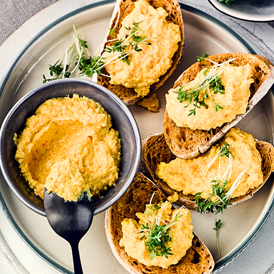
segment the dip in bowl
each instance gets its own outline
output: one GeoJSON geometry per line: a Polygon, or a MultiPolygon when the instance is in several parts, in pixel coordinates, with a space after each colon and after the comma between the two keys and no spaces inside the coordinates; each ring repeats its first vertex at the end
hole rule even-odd
{"type": "MultiPolygon", "coordinates": [[[[107,89],[97,84],[87,80],[75,79],[63,79],[44,84],[34,89],[19,100],[10,111],[7,115],[2,125],[0,136],[1,168],[4,176],[8,184],[19,199],[27,206],[36,212],[45,216],[43,201],[33,190],[26,181],[21,172],[18,163],[15,158],[17,147],[14,141],[14,136],[19,135],[25,127],[26,121],[29,117],[33,116],[38,107],[48,100],[54,98],[59,98],[72,97],[76,94],[81,98],[86,97],[93,100],[101,105],[102,107],[111,117],[112,129],[118,132],[121,145],[121,150],[118,181],[117,179],[115,186],[109,187],[98,195],[94,196],[95,202],[95,214],[102,212],[113,204],[122,196],[133,180],[138,167],[141,153],[141,145],[139,132],[134,118],[129,110],[121,100],[107,89]]],[[[68,155],[71,149],[68,148],[68,155]]]]}

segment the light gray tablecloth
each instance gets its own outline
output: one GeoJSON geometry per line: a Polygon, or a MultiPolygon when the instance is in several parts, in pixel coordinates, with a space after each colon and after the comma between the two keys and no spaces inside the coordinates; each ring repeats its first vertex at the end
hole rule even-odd
{"type": "Polygon", "coordinates": [[[30,18],[41,10],[50,5],[58,1],[59,0],[0,0],[0,45],[15,31],[25,22],[30,18]]]}
{"type": "MultiPolygon", "coordinates": [[[[30,18],[41,10],[58,1],[59,0],[0,0],[0,45],[15,31],[25,22],[30,18]]],[[[274,22],[268,23],[274,28],[274,22]]],[[[199,0],[202,2],[207,0],[199,0]]]]}

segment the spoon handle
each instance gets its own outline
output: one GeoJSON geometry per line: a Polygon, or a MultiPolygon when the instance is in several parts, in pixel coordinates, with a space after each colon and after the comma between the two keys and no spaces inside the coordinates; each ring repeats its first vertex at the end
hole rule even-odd
{"type": "Polygon", "coordinates": [[[83,274],[83,272],[80,259],[79,251],[78,247],[78,243],[71,243],[71,247],[73,256],[74,268],[74,274],[83,274]]]}

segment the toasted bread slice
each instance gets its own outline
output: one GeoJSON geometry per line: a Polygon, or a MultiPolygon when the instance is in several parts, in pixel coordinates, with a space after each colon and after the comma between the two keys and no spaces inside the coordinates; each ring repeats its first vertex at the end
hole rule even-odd
{"type": "MultiPolygon", "coordinates": [[[[178,43],[178,49],[171,60],[173,61],[172,65],[165,74],[161,76],[159,81],[153,84],[150,88],[150,92],[154,91],[164,84],[164,83],[173,72],[175,69],[182,55],[182,51],[184,42],[184,35],[183,31],[184,29],[182,16],[180,6],[176,0],[150,0],[149,3],[155,8],[161,7],[165,9],[169,15],[167,18],[167,20],[176,24],[180,27],[181,33],[181,42],[178,43]]],[[[116,38],[119,31],[121,27],[122,22],[125,17],[131,13],[134,8],[136,0],[117,0],[111,20],[110,29],[113,29],[116,24],[114,32],[112,36],[108,35],[104,41],[108,41],[116,38]]],[[[133,88],[127,88],[121,85],[114,85],[110,84],[110,78],[102,75],[97,75],[97,83],[101,84],[110,90],[115,94],[121,99],[128,105],[133,105],[142,98],[135,92],[133,88]]],[[[103,69],[102,74],[109,75],[107,71],[103,69]]],[[[105,42],[104,48],[108,45],[110,45],[110,42],[105,42]]]]}
{"type": "MultiPolygon", "coordinates": [[[[155,172],[158,165],[161,161],[162,162],[168,163],[177,157],[171,152],[165,140],[163,133],[151,136],[143,141],[143,159],[150,174],[152,179],[155,183],[165,194],[167,196],[173,195],[175,191],[168,186],[164,181],[157,176],[155,172]]],[[[255,188],[251,189],[244,195],[230,199],[230,202],[234,205],[244,201],[252,197],[254,193],[258,191],[268,179],[270,175],[274,170],[274,150],[273,146],[269,143],[260,141],[257,141],[257,149],[261,155],[262,159],[262,164],[261,168],[263,173],[263,183],[255,188]]],[[[188,209],[196,211],[199,209],[195,201],[195,197],[192,195],[186,195],[182,192],[176,192],[179,194],[179,198],[176,203],[181,205],[185,205],[188,209]]]]}
{"type": "Polygon", "coordinates": [[[105,220],[106,235],[111,248],[115,256],[119,262],[129,273],[152,274],[186,273],[201,274],[211,273],[214,267],[214,261],[210,252],[201,240],[195,235],[193,239],[191,248],[187,251],[186,255],[182,258],[178,264],[172,265],[166,269],[161,267],[151,266],[148,267],[127,255],[123,247],[120,247],[119,242],[122,237],[122,227],[121,223],[125,218],[129,218],[137,220],[136,213],[145,211],[145,205],[149,203],[153,192],[156,192],[152,201],[155,203],[166,200],[165,195],[147,178],[140,173],[138,173],[130,187],[121,199],[109,209],[107,210],[105,220]]]}
{"type": "MultiPolygon", "coordinates": [[[[218,63],[222,63],[228,60],[235,58],[230,64],[237,66],[241,66],[249,64],[253,67],[255,72],[254,77],[254,82],[251,86],[251,93],[248,105],[245,114],[236,116],[236,118],[230,122],[225,124],[221,127],[207,131],[205,130],[193,130],[187,127],[178,127],[173,120],[169,118],[167,111],[165,113],[163,128],[165,138],[167,143],[173,154],[180,158],[188,159],[196,157],[205,152],[215,143],[224,136],[229,129],[233,127],[263,98],[274,83],[274,67],[269,60],[263,57],[251,54],[239,53],[225,53],[209,56],[208,58],[218,63]]],[[[198,62],[189,67],[178,79],[174,84],[174,88],[180,85],[183,85],[195,79],[198,72],[205,68],[205,66],[210,66],[213,64],[209,61],[205,59],[203,67],[200,62],[198,62]]]]}

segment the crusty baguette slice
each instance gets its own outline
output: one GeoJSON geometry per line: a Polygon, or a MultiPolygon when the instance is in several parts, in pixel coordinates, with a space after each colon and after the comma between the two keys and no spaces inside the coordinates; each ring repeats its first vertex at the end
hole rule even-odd
{"type": "MultiPolygon", "coordinates": [[[[167,20],[176,24],[180,26],[182,40],[178,45],[178,49],[171,60],[173,61],[172,65],[166,73],[162,76],[158,82],[153,84],[150,88],[150,92],[154,91],[164,84],[164,83],[173,72],[175,69],[182,55],[182,51],[184,42],[184,29],[182,15],[181,11],[180,6],[176,0],[150,0],[149,3],[155,8],[163,7],[169,15],[167,18],[167,20]]],[[[131,13],[134,8],[134,3],[137,0],[117,0],[111,20],[110,25],[110,29],[114,28],[118,17],[117,25],[113,36],[107,35],[105,42],[116,38],[120,28],[123,20],[127,15],[131,13]],[[120,17],[118,11],[120,8],[120,17]]],[[[109,82],[111,78],[101,75],[102,76],[97,75],[97,83],[101,84],[110,90],[115,94],[121,99],[128,105],[133,105],[142,98],[135,92],[133,88],[127,88],[121,85],[111,85],[109,82]]],[[[104,68],[103,74],[109,75],[107,71],[104,68]]],[[[111,43],[107,42],[109,43],[105,43],[104,48],[111,43]]]]}
{"type": "MultiPolygon", "coordinates": [[[[248,106],[245,114],[239,115],[232,121],[223,125],[223,126],[209,131],[203,130],[193,130],[186,127],[178,127],[169,117],[167,111],[165,113],[163,128],[166,141],[172,152],[178,157],[186,159],[196,157],[202,153],[206,152],[211,146],[224,136],[226,132],[237,124],[259,101],[263,98],[274,83],[274,67],[269,60],[263,57],[251,54],[237,53],[225,53],[209,56],[208,58],[218,63],[224,62],[233,58],[237,58],[230,64],[237,66],[241,66],[249,63],[256,71],[255,75],[254,84],[251,85],[251,94],[248,106]]],[[[183,85],[195,79],[197,73],[207,66],[211,66],[213,64],[206,59],[203,67],[200,62],[195,63],[182,73],[182,74],[174,84],[174,88],[180,85],[183,85]]]]}
{"type": "Polygon", "coordinates": [[[214,261],[210,252],[201,240],[195,235],[193,239],[192,246],[178,264],[169,267],[165,269],[164,268],[152,266],[148,267],[140,263],[126,254],[124,247],[120,247],[119,242],[122,237],[122,228],[121,223],[124,218],[131,218],[137,220],[136,216],[136,212],[143,212],[145,209],[145,205],[149,203],[153,192],[156,192],[153,199],[153,203],[157,203],[161,201],[165,201],[166,199],[163,193],[147,178],[140,173],[137,173],[135,178],[130,187],[121,199],[109,209],[106,211],[105,222],[106,235],[113,253],[119,262],[129,273],[148,274],[162,274],[179,273],[183,274],[187,273],[198,274],[203,274],[211,273],[214,267],[214,261]]]}
{"type": "MultiPolygon", "coordinates": [[[[167,196],[173,195],[175,191],[168,186],[164,181],[157,176],[155,172],[157,167],[160,162],[169,162],[176,158],[171,151],[168,146],[165,140],[163,133],[159,134],[153,135],[143,141],[143,153],[142,157],[150,174],[152,179],[155,183],[165,194],[167,196]]],[[[263,180],[265,184],[270,175],[274,170],[274,150],[273,146],[269,143],[260,141],[257,141],[257,149],[260,153],[262,158],[262,164],[263,180]]],[[[178,192],[179,196],[177,203],[183,205],[185,205],[188,209],[196,211],[198,207],[195,201],[195,197],[192,195],[184,195],[183,192],[178,192]]],[[[261,184],[244,195],[239,197],[236,197],[230,200],[233,205],[237,204],[246,200],[252,197],[254,193],[258,191],[263,185],[261,184]]]]}

